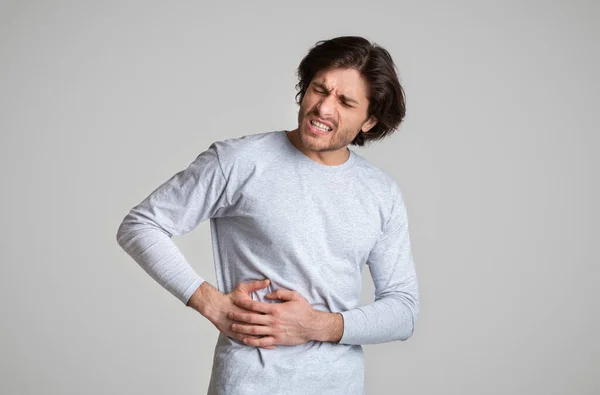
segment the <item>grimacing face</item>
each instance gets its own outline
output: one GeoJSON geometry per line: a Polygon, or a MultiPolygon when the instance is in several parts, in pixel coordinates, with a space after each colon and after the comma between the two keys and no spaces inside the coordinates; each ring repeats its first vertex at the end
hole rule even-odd
{"type": "Polygon", "coordinates": [[[366,118],[369,104],[367,96],[367,84],[356,69],[334,69],[322,71],[316,74],[308,87],[302,100],[298,114],[298,120],[299,138],[305,149],[315,152],[343,152],[359,132],[368,132],[377,122],[374,117],[366,118]],[[319,129],[319,124],[315,125],[314,122],[321,122],[328,126],[327,130],[319,129]]]}

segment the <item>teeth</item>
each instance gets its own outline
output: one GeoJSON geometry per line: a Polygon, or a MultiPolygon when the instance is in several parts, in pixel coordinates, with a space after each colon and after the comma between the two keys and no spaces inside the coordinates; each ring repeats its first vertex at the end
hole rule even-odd
{"type": "Polygon", "coordinates": [[[311,121],[311,124],[317,128],[324,131],[330,131],[331,129],[326,125],[322,123],[315,121],[311,121]]]}

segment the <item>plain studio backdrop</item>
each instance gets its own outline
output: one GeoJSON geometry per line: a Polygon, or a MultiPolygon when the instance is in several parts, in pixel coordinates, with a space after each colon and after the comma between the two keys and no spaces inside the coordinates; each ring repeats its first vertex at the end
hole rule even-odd
{"type": "MultiPolygon", "coordinates": [[[[387,48],[393,57],[407,96],[407,117],[397,133],[385,141],[354,150],[396,178],[405,196],[420,290],[421,310],[414,336],[407,341],[365,346],[367,394],[597,394],[600,390],[599,253],[598,126],[600,51],[599,5],[594,1],[420,2],[394,1],[250,2],[218,6],[201,2],[111,2],[3,1],[0,7],[0,150],[2,237],[0,276],[0,394],[203,394],[207,389],[217,331],[208,321],[159,286],[116,243],[116,229],[128,211],[217,140],[296,127],[298,108],[294,102],[297,65],[316,41],[342,35],[361,35],[387,48]]],[[[214,283],[214,271],[208,221],[175,241],[196,270],[214,283]]],[[[364,304],[372,301],[373,287],[367,270],[362,291],[364,304]]]]}

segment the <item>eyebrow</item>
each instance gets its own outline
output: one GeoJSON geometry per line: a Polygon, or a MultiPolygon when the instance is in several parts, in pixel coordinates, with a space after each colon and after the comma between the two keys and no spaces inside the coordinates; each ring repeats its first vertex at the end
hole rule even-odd
{"type": "MultiPolygon", "coordinates": [[[[358,101],[354,99],[343,94],[339,95],[339,97],[344,101],[356,104],[357,105],[359,105],[358,101]]],[[[321,82],[313,82],[314,85],[329,92],[332,90],[330,89],[329,89],[321,82]]]]}

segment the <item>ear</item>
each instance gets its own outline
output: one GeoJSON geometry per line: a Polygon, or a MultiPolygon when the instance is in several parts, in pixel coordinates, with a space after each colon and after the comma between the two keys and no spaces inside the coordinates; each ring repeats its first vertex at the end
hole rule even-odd
{"type": "Polygon", "coordinates": [[[373,127],[377,124],[377,119],[373,116],[371,116],[363,125],[361,129],[361,131],[366,133],[367,132],[373,127]]]}

